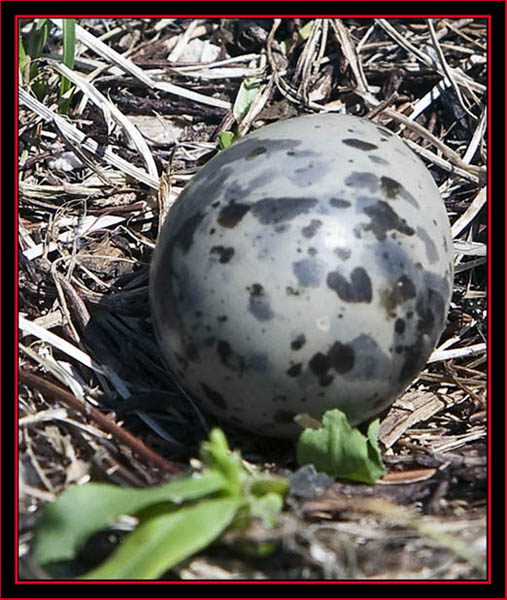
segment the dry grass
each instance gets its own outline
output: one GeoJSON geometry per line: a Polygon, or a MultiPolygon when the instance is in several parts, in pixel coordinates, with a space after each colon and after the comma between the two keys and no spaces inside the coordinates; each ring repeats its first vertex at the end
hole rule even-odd
{"type": "Polygon", "coordinates": [[[20,383],[19,396],[20,500],[20,547],[22,578],[44,577],[29,558],[34,525],[42,506],[70,485],[92,479],[133,486],[152,485],[187,467],[212,421],[181,397],[165,372],[151,328],[147,297],[148,268],[162,218],[195,171],[217,151],[217,133],[231,128],[241,135],[266,123],[296,115],[329,110],[367,116],[401,135],[428,165],[446,202],[455,242],[455,286],[447,328],[426,369],[383,418],[380,435],[389,476],[373,487],[332,483],[306,469],[295,474],[294,448],[288,443],[253,438],[231,428],[224,428],[233,446],[240,447],[246,459],[293,476],[287,508],[278,528],[269,532],[254,528],[241,538],[227,536],[222,544],[192,559],[168,574],[175,579],[479,579],[485,577],[486,523],[487,371],[486,167],[487,163],[486,22],[474,19],[315,19],[222,20],[172,19],[91,19],[78,21],[78,53],[73,74],[73,103],[69,118],[58,115],[59,52],[58,21],[50,37],[49,54],[40,61],[39,78],[48,84],[48,94],[37,102],[25,77],[22,82],[19,121],[19,235],[20,383]],[[260,80],[260,92],[239,125],[231,111],[241,82],[248,76],[260,80]],[[267,559],[247,557],[241,550],[249,541],[274,540],[279,550],[267,559]],[[163,173],[162,194],[156,194],[163,173]]]}

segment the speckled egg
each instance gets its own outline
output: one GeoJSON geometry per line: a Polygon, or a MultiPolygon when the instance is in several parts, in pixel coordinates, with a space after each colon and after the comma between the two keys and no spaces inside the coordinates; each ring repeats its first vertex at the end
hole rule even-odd
{"type": "Polygon", "coordinates": [[[255,433],[289,438],[301,431],[292,418],[303,411],[319,419],[327,409],[338,408],[346,413],[351,424],[361,423],[389,406],[420,372],[443,331],[452,289],[453,273],[452,243],[448,216],[434,180],[420,159],[391,131],[363,118],[333,114],[297,117],[260,128],[218,154],[204,166],[182,192],[163,225],[152,265],[150,291],[154,326],[165,360],[181,388],[204,408],[225,421],[255,433]]]}

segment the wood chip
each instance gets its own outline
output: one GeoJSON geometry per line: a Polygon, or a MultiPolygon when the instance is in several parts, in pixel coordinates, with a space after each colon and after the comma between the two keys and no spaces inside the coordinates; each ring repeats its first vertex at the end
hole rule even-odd
{"type": "Polygon", "coordinates": [[[442,409],[446,405],[432,392],[417,392],[406,393],[402,398],[405,407],[411,406],[414,410],[410,410],[393,407],[385,419],[381,422],[379,430],[379,439],[386,448],[390,448],[405,432],[407,429],[420,422],[425,421],[430,418],[442,409]]]}
{"type": "Polygon", "coordinates": [[[388,473],[378,481],[378,484],[388,485],[397,484],[405,484],[423,481],[431,478],[437,472],[437,468],[428,468],[424,469],[419,469],[388,473]]]}

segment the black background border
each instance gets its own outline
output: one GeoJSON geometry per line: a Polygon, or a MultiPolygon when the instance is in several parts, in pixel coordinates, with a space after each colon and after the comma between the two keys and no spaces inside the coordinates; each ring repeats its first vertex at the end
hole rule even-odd
{"type": "Polygon", "coordinates": [[[131,16],[192,16],[237,17],[240,10],[247,16],[383,16],[392,18],[402,16],[455,16],[491,15],[491,159],[492,187],[490,192],[491,208],[491,246],[489,250],[491,269],[490,354],[496,359],[504,356],[505,342],[505,280],[505,179],[505,2],[299,2],[142,2],[29,2],[5,1],[1,3],[1,65],[2,85],[1,106],[2,168],[1,187],[2,337],[2,467],[1,520],[2,542],[1,598],[162,597],[191,597],[198,598],[232,597],[253,598],[259,597],[326,598],[360,597],[367,598],[448,598],[505,598],[505,396],[505,360],[491,361],[490,370],[492,460],[490,474],[492,486],[492,511],[491,544],[492,570],[490,583],[440,582],[360,582],[343,583],[339,582],[229,583],[116,583],[112,585],[84,583],[15,583],[14,562],[16,558],[14,452],[17,436],[14,412],[16,397],[15,375],[16,371],[15,330],[17,319],[15,311],[16,278],[14,254],[17,250],[15,178],[17,158],[14,151],[16,130],[15,97],[15,16],[76,16],[126,15],[131,16]]]}

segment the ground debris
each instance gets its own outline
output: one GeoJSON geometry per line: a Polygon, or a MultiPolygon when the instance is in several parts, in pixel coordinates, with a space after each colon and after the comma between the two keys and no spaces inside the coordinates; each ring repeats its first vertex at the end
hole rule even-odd
{"type": "MultiPolygon", "coordinates": [[[[279,524],[271,531],[256,523],[238,536],[229,536],[165,574],[168,580],[258,580],[480,580],[486,577],[487,449],[487,206],[485,188],[487,172],[487,22],[480,18],[324,18],[238,19],[181,17],[164,19],[138,18],[77,19],[77,24],[115,51],[116,63],[83,45],[74,71],[104,98],[97,104],[76,84],[68,116],[57,113],[59,76],[47,56],[41,60],[36,83],[23,72],[20,87],[50,114],[19,105],[19,312],[32,329],[20,331],[19,371],[29,377],[19,385],[19,511],[21,575],[31,580],[45,576],[29,561],[33,530],[42,507],[70,485],[91,480],[140,487],[157,484],[169,476],[161,464],[187,468],[211,426],[220,425],[246,460],[289,478],[291,486],[279,524]],[[380,445],[389,474],[373,486],[333,480],[310,466],[297,468],[293,443],[251,436],[207,416],[178,390],[163,364],[151,326],[148,293],[149,266],[164,210],[171,206],[194,173],[218,151],[218,133],[229,129],[240,136],[275,120],[325,111],[336,111],[368,117],[403,137],[430,169],[446,203],[456,244],[455,283],[448,323],[432,361],[380,420],[380,445]],[[243,79],[259,81],[261,99],[237,124],[232,110],[243,79]],[[168,191],[162,204],[156,193],[162,174],[168,191]],[[36,84],[44,83],[46,92],[36,98],[36,84]]],[[[100,544],[106,556],[122,538],[108,531],[100,544]]],[[[51,31],[50,49],[60,48],[60,38],[51,31]]],[[[27,18],[21,34],[26,37],[32,25],[27,18]]]]}

